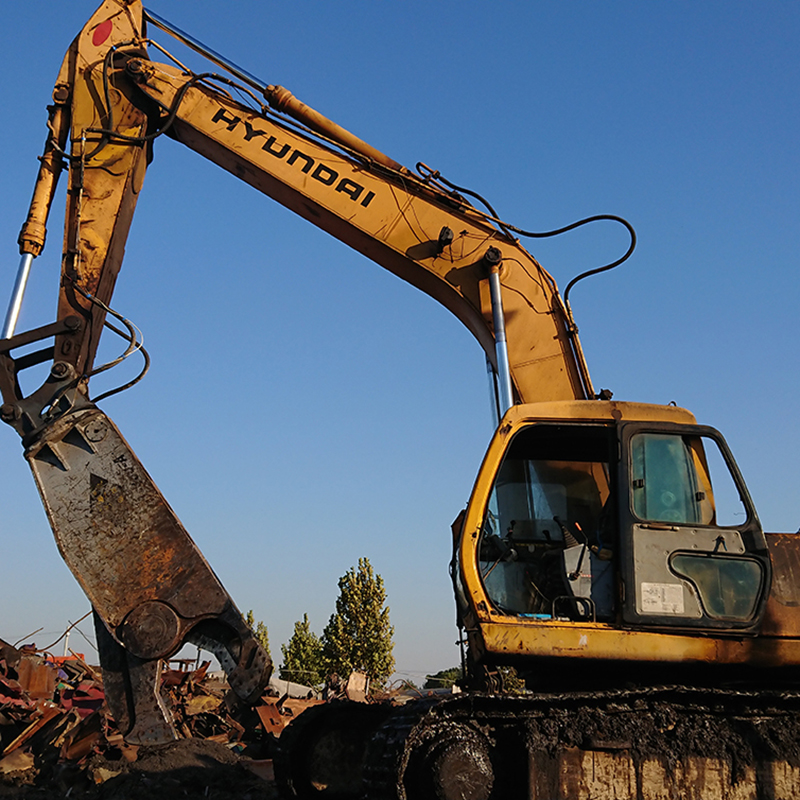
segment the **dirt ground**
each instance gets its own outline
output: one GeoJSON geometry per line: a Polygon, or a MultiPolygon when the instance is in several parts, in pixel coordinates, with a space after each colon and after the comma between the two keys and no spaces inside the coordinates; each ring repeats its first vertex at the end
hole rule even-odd
{"type": "Polygon", "coordinates": [[[92,755],[86,764],[42,764],[32,783],[26,783],[25,772],[6,774],[0,784],[0,798],[13,798],[21,800],[127,800],[160,800],[164,798],[185,798],[189,800],[275,800],[279,797],[271,772],[271,762],[241,758],[222,744],[196,739],[186,739],[168,745],[140,749],[136,761],[129,763],[120,752],[118,757],[92,755]]]}

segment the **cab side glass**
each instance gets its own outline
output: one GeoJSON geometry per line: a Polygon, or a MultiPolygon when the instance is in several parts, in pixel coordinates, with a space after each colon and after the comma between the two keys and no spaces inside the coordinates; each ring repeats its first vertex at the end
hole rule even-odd
{"type": "Polygon", "coordinates": [[[639,433],[633,436],[631,443],[632,470],[631,485],[633,511],[638,518],[644,521],[672,523],[682,525],[708,525],[726,527],[741,525],[747,521],[747,513],[729,469],[716,441],[710,437],[663,433],[639,433]]]}

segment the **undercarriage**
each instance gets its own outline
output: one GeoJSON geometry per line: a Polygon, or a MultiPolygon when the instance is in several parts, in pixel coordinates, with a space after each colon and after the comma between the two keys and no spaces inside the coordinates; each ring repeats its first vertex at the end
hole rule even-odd
{"type": "Polygon", "coordinates": [[[276,763],[276,772],[286,797],[369,798],[373,800],[608,800],[652,800],[671,797],[684,800],[795,799],[800,793],[800,691],[765,691],[662,686],[612,691],[551,693],[517,696],[471,693],[423,698],[389,712],[352,704],[352,725],[345,725],[346,705],[307,719],[305,736],[288,736],[276,763]],[[350,750],[349,762],[335,732],[359,728],[368,742],[364,751],[350,750]],[[318,765],[302,781],[300,765],[318,765]],[[377,726],[367,738],[364,730],[374,722],[377,726]]]}

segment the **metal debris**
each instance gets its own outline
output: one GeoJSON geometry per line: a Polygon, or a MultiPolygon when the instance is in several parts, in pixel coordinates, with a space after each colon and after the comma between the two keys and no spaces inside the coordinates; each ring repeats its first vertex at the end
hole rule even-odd
{"type": "Polygon", "coordinates": [[[209,787],[218,784],[221,798],[232,786],[246,789],[239,794],[255,798],[273,798],[275,794],[271,757],[277,740],[286,726],[308,707],[322,703],[309,688],[276,680],[254,707],[243,705],[232,692],[223,672],[210,672],[208,661],[193,669],[197,662],[185,659],[163,664],[161,692],[182,740],[167,748],[140,748],[126,744],[105,701],[101,670],[88,664],[80,653],[59,657],[37,651],[33,644],[18,648],[0,639],[0,794],[7,798],[18,787],[20,797],[40,797],[36,792],[57,784],[71,798],[128,797],[115,787],[130,786],[138,780],[156,787],[166,777],[154,777],[151,749],[160,752],[159,770],[171,775],[180,773],[189,748],[200,762],[208,780],[196,796],[216,797],[209,787]]]}

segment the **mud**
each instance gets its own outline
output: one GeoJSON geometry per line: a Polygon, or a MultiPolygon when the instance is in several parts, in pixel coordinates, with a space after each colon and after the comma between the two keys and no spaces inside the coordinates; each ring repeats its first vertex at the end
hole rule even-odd
{"type": "Polygon", "coordinates": [[[800,715],[798,711],[798,698],[795,693],[751,694],[676,691],[665,691],[663,696],[645,696],[613,699],[601,704],[599,698],[593,703],[584,698],[579,706],[568,702],[532,713],[528,720],[528,745],[531,751],[544,751],[553,756],[560,747],[577,747],[585,750],[614,751],[627,750],[637,763],[654,758],[670,770],[692,757],[715,759],[727,765],[735,782],[742,777],[746,768],[769,762],[784,761],[794,767],[800,766],[800,715]]]}

